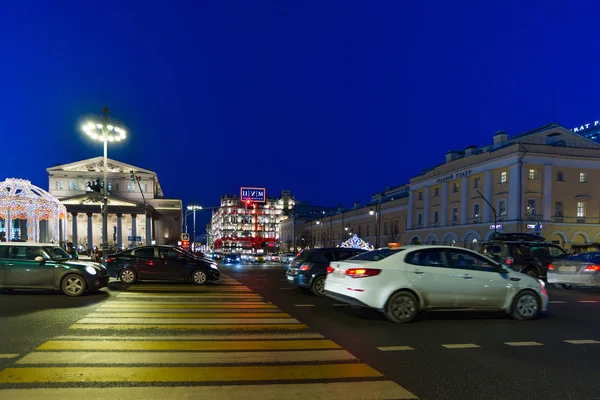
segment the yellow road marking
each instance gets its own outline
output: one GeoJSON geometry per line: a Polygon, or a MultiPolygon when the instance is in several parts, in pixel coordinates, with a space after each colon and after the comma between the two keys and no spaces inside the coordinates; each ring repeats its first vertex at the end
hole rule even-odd
{"type": "Polygon", "coordinates": [[[154,324],[73,324],[68,329],[101,330],[121,330],[144,329],[177,330],[299,330],[308,329],[308,326],[304,324],[246,324],[242,325],[232,324],[220,324],[216,325],[212,324],[203,325],[187,324],[172,324],[168,325],[154,324]]]}
{"type": "Polygon", "coordinates": [[[0,359],[4,359],[15,358],[19,356],[19,354],[0,354],[0,359]]]}
{"type": "Polygon", "coordinates": [[[466,343],[468,344],[443,344],[442,346],[448,349],[454,349],[473,348],[479,348],[480,346],[470,343],[466,343]]]}
{"type": "Polygon", "coordinates": [[[193,367],[71,367],[25,368],[7,368],[0,372],[0,383],[61,383],[74,382],[78,383],[93,382],[174,382],[249,381],[300,380],[311,379],[316,380],[348,378],[382,377],[382,374],[366,364],[357,363],[353,364],[295,365],[261,366],[193,367]]]}
{"type": "Polygon", "coordinates": [[[331,340],[323,339],[311,339],[307,340],[260,340],[238,341],[93,341],[89,340],[77,341],[47,341],[35,350],[102,350],[125,351],[217,351],[234,350],[240,351],[247,350],[299,350],[322,349],[339,349],[341,347],[331,340]]]}
{"type": "Polygon", "coordinates": [[[179,303],[141,302],[129,303],[125,302],[123,303],[108,303],[100,307],[100,309],[107,309],[111,308],[118,309],[154,308],[161,309],[192,308],[215,308],[250,309],[255,308],[274,309],[278,308],[275,305],[256,302],[191,302],[179,303]]]}
{"type": "Polygon", "coordinates": [[[291,318],[290,315],[282,312],[258,313],[195,313],[191,312],[181,313],[142,312],[104,312],[100,313],[94,313],[88,314],[88,318],[104,317],[105,318],[146,318],[144,317],[153,318],[266,318],[291,318]]]}
{"type": "Polygon", "coordinates": [[[123,292],[116,297],[121,298],[158,298],[162,297],[167,298],[261,298],[261,296],[257,294],[253,293],[225,293],[215,292],[211,293],[201,292],[195,294],[189,293],[180,294],[170,293],[135,293],[123,292]]]}
{"type": "Polygon", "coordinates": [[[315,332],[279,332],[277,333],[249,333],[237,334],[233,333],[217,334],[212,333],[206,334],[171,335],[171,336],[162,335],[158,336],[124,336],[120,333],[105,336],[99,335],[88,336],[78,335],[72,335],[56,336],[53,340],[93,340],[97,341],[104,340],[118,341],[129,340],[139,340],[146,341],[150,340],[157,341],[177,341],[188,340],[192,341],[207,340],[226,340],[230,341],[239,340],[274,340],[283,339],[287,340],[292,339],[323,339],[324,336],[315,332]]]}
{"type": "Polygon", "coordinates": [[[141,287],[139,288],[135,287],[131,287],[126,291],[129,293],[143,292],[166,291],[171,292],[176,291],[180,291],[194,293],[211,292],[215,291],[232,292],[249,292],[252,290],[247,287],[243,286],[221,286],[217,287],[208,288],[180,287],[141,287]]]}
{"type": "Polygon", "coordinates": [[[381,347],[377,347],[378,350],[383,351],[402,351],[415,350],[413,347],[409,346],[385,346],[381,347]]]}
{"type": "Polygon", "coordinates": [[[505,342],[504,344],[515,347],[535,346],[540,346],[544,345],[542,343],[529,341],[530,342],[505,342]]]}
{"type": "Polygon", "coordinates": [[[180,318],[176,319],[154,318],[114,318],[109,319],[103,318],[91,318],[85,317],[76,322],[78,324],[109,324],[113,323],[118,324],[148,324],[167,325],[175,323],[180,324],[194,324],[198,325],[205,324],[238,324],[242,325],[249,324],[299,324],[300,322],[293,318],[266,318],[271,314],[263,314],[267,317],[249,319],[245,318],[180,318]]]}
{"type": "Polygon", "coordinates": [[[600,341],[596,340],[565,340],[565,342],[572,344],[600,344],[600,341]]]}

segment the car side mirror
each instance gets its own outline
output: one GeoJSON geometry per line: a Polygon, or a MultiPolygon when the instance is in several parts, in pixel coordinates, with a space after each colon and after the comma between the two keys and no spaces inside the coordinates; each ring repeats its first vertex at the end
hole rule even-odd
{"type": "Polygon", "coordinates": [[[42,265],[43,264],[45,264],[45,260],[46,261],[44,257],[40,256],[36,256],[34,259],[34,261],[35,261],[42,265]]]}
{"type": "Polygon", "coordinates": [[[497,269],[498,272],[502,274],[504,274],[508,272],[509,271],[507,267],[501,264],[500,263],[497,269]]]}

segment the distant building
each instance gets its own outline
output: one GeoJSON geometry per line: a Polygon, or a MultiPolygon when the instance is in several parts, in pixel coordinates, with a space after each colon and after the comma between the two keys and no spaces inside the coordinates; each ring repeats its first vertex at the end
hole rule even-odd
{"type": "MultiPolygon", "coordinates": [[[[152,171],[113,160],[108,159],[108,239],[109,245],[120,248],[148,244],[177,244],[181,237],[182,215],[182,200],[165,198],[156,173],[152,171]],[[139,183],[131,179],[131,170],[140,178],[139,183]]],[[[58,198],[67,210],[66,239],[89,249],[94,246],[101,247],[102,237],[102,221],[101,208],[103,196],[101,191],[94,191],[95,184],[103,180],[104,162],[103,156],[48,168],[49,180],[49,193],[58,198]]]]}
{"type": "Polygon", "coordinates": [[[241,201],[237,195],[226,195],[221,197],[220,207],[213,210],[207,237],[214,248],[224,251],[241,252],[253,252],[260,251],[273,252],[278,251],[280,234],[280,222],[287,218],[294,208],[295,202],[289,191],[282,191],[281,196],[277,197],[268,197],[265,203],[257,203],[247,204],[241,201]]]}

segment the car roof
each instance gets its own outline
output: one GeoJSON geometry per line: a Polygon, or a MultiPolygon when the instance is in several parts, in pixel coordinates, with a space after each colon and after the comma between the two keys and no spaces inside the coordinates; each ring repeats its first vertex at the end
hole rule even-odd
{"type": "Polygon", "coordinates": [[[26,246],[43,247],[47,247],[51,246],[58,247],[58,245],[53,243],[46,243],[26,242],[2,242],[1,241],[0,246],[26,246]]]}

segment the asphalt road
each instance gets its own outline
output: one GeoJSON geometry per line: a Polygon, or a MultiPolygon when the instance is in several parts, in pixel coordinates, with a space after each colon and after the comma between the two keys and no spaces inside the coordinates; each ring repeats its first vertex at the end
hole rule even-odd
{"type": "Polygon", "coordinates": [[[501,313],[462,311],[426,312],[414,323],[398,325],[387,322],[379,312],[349,307],[324,297],[317,297],[287,284],[284,265],[278,264],[221,266],[226,277],[221,283],[197,287],[186,283],[140,283],[127,288],[114,281],[102,293],[73,299],[57,293],[16,291],[0,295],[0,398],[93,398],[97,399],[208,398],[274,399],[279,398],[388,398],[453,399],[598,399],[596,379],[600,357],[600,290],[580,289],[565,291],[549,289],[550,311],[538,320],[523,322],[511,320],[501,313]]]}

